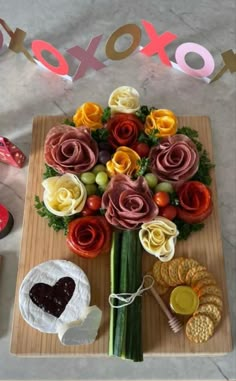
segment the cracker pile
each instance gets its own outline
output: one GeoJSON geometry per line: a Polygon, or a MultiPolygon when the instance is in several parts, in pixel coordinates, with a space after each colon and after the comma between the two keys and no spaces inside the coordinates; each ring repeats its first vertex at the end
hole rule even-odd
{"type": "Polygon", "coordinates": [[[208,271],[206,267],[202,265],[197,261],[191,258],[178,257],[168,262],[162,262],[158,261],[154,264],[152,272],[154,278],[156,282],[156,288],[160,296],[163,295],[171,288],[181,285],[186,285],[192,287],[199,297],[199,306],[191,318],[187,321],[185,332],[189,340],[195,343],[199,343],[206,342],[212,336],[222,317],[223,303],[222,291],[220,289],[217,285],[213,275],[208,271]]]}

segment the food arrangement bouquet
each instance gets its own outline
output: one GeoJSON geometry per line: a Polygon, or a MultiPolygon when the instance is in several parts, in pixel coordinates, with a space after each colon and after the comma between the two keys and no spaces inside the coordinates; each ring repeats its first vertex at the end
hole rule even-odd
{"type": "MultiPolygon", "coordinates": [[[[193,232],[203,228],[203,222],[210,214],[212,210],[211,192],[208,187],[211,179],[209,172],[212,166],[207,154],[198,138],[197,132],[188,127],[180,127],[176,116],[173,111],[156,107],[141,106],[138,91],[131,87],[123,86],[114,90],[108,99],[108,106],[104,110],[99,104],[88,102],[79,107],[72,119],[51,128],[46,138],[44,152],[46,168],[42,185],[44,189],[43,202],[36,196],[36,207],[39,214],[48,219],[48,223],[56,230],[63,229],[66,235],[66,241],[71,251],[82,257],[93,258],[103,253],[111,253],[111,292],[116,295],[122,293],[135,293],[142,282],[141,258],[143,249],[156,257],[162,262],[170,261],[174,256],[177,239],[186,239],[193,232]]],[[[137,297],[132,303],[125,305],[115,298],[111,302],[111,317],[109,353],[136,361],[142,361],[141,332],[141,298],[137,297]]]]}

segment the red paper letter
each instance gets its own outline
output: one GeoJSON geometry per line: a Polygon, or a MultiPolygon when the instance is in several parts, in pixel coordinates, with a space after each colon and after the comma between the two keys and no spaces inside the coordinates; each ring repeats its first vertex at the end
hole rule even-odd
{"type": "Polygon", "coordinates": [[[0,50],[3,46],[3,35],[1,31],[0,32],[0,50]]]}
{"type": "Polygon", "coordinates": [[[66,60],[56,48],[47,42],[42,40],[34,40],[32,43],[32,50],[37,59],[48,69],[56,74],[61,75],[67,75],[69,71],[69,68],[66,60]],[[51,53],[58,61],[58,66],[56,66],[52,65],[45,60],[42,55],[42,51],[47,51],[51,53]]]}
{"type": "Polygon", "coordinates": [[[151,40],[149,44],[144,47],[140,52],[148,56],[151,56],[155,54],[158,54],[160,58],[161,62],[168,66],[172,66],[167,54],[166,53],[164,49],[164,48],[177,38],[177,35],[174,34],[170,32],[166,32],[161,35],[158,35],[153,25],[147,21],[142,19],[142,23],[150,39],[151,40]]]}
{"type": "Polygon", "coordinates": [[[96,70],[100,70],[106,66],[96,58],[95,59],[94,54],[99,43],[103,35],[99,35],[92,39],[86,51],[79,46],[75,46],[67,50],[68,53],[72,56],[76,58],[81,61],[80,65],[73,78],[73,80],[76,80],[82,77],[85,73],[88,67],[91,67],[96,70]]]}

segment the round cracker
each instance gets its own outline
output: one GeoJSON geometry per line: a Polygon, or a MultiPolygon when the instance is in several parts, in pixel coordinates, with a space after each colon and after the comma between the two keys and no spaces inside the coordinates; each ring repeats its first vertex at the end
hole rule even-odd
{"type": "Polygon", "coordinates": [[[164,287],[168,287],[168,285],[164,281],[161,275],[161,269],[162,261],[161,263],[158,259],[158,261],[156,261],[153,267],[152,274],[153,272],[153,276],[157,283],[163,286],[164,287]]]}
{"type": "Polygon", "coordinates": [[[206,304],[206,303],[210,303],[216,305],[220,310],[221,312],[223,309],[223,302],[221,298],[215,295],[204,295],[199,298],[199,305],[206,304]]]}
{"type": "Polygon", "coordinates": [[[212,320],[206,315],[199,313],[199,314],[192,316],[187,322],[185,331],[187,336],[189,340],[195,343],[200,343],[205,342],[210,339],[214,332],[214,324],[212,320]]]}
{"type": "Polygon", "coordinates": [[[215,285],[211,286],[213,285],[205,285],[207,286],[203,286],[198,292],[198,296],[201,297],[201,296],[209,294],[210,295],[214,295],[219,297],[222,298],[222,292],[219,288],[219,287],[215,285]]]}
{"type": "Polygon", "coordinates": [[[162,262],[161,267],[161,276],[165,283],[169,286],[171,286],[171,280],[169,274],[169,262],[162,262]]]}
{"type": "Polygon", "coordinates": [[[153,287],[154,287],[158,294],[161,296],[165,294],[166,294],[169,289],[169,287],[168,286],[164,286],[156,282],[155,282],[153,287]]]}
{"type": "Polygon", "coordinates": [[[169,262],[169,276],[171,280],[174,285],[174,286],[182,284],[182,283],[179,277],[178,272],[178,268],[179,264],[185,259],[183,257],[179,257],[174,259],[169,262]]]}
{"type": "Polygon", "coordinates": [[[197,282],[193,285],[192,286],[196,292],[199,292],[200,289],[205,286],[212,285],[216,285],[216,282],[213,277],[206,277],[202,279],[197,282]]]}
{"type": "Polygon", "coordinates": [[[188,272],[192,267],[199,265],[199,263],[195,260],[190,258],[186,258],[179,264],[178,268],[178,272],[179,278],[183,284],[184,282],[185,284],[185,279],[188,272]]]}
{"type": "Polygon", "coordinates": [[[194,314],[195,315],[200,314],[198,313],[203,314],[207,316],[212,320],[214,324],[214,329],[218,325],[221,319],[221,312],[219,308],[215,305],[211,303],[206,303],[208,304],[201,304],[197,310],[194,314]]]}
{"type": "Polygon", "coordinates": [[[191,285],[192,279],[195,274],[200,271],[206,270],[206,268],[204,266],[198,265],[196,266],[195,266],[191,268],[190,269],[187,273],[185,278],[185,282],[187,285],[191,285]]]}
{"type": "Polygon", "coordinates": [[[196,272],[192,277],[191,281],[191,285],[193,288],[195,284],[199,281],[205,278],[213,278],[211,274],[205,269],[206,270],[201,270],[196,272]]]}

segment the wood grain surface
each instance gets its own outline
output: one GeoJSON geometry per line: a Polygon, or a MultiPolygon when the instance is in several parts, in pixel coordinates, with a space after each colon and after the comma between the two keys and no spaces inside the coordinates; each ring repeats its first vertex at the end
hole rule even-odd
{"type": "MultiPolygon", "coordinates": [[[[34,206],[34,196],[38,194],[42,200],[43,190],[41,184],[44,167],[44,159],[43,150],[45,137],[50,128],[59,122],[63,121],[65,117],[40,116],[35,118],[33,123],[32,144],[30,157],[24,215],[21,251],[19,260],[11,348],[11,352],[17,355],[26,356],[46,356],[50,355],[57,356],[106,356],[108,351],[109,313],[108,297],[110,288],[109,263],[109,255],[103,255],[93,260],[82,259],[70,252],[66,245],[65,237],[62,232],[57,233],[47,226],[47,221],[36,214],[34,206]],[[84,270],[90,280],[92,296],[91,306],[95,304],[104,312],[98,338],[94,344],[79,346],[63,346],[55,334],[44,334],[30,327],[21,317],[18,306],[18,293],[21,282],[30,269],[40,263],[50,259],[65,259],[74,262],[84,270]]],[[[183,256],[194,258],[206,266],[209,271],[213,273],[215,278],[222,289],[224,297],[224,307],[222,319],[214,335],[208,342],[201,344],[191,343],[186,337],[184,331],[175,334],[170,330],[166,318],[153,297],[147,293],[142,296],[143,304],[143,348],[145,356],[178,355],[224,354],[232,350],[231,332],[222,246],[217,201],[215,174],[213,169],[212,173],[213,181],[211,188],[213,196],[214,209],[212,215],[208,218],[202,231],[195,233],[185,242],[178,242],[176,248],[176,257],[183,256]]],[[[205,116],[180,116],[179,121],[179,126],[190,126],[198,131],[201,142],[203,143],[211,158],[213,158],[213,152],[211,130],[209,118],[205,116]]],[[[155,261],[154,256],[143,254],[143,272],[149,271],[155,261]]]]}

